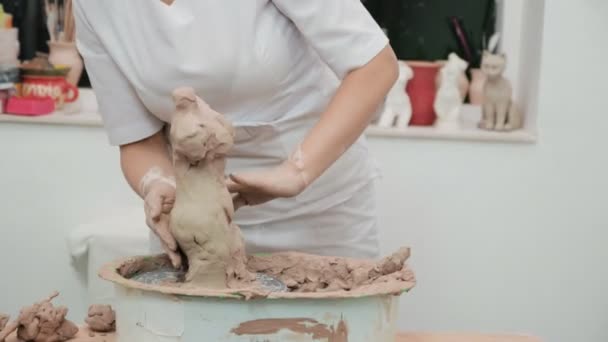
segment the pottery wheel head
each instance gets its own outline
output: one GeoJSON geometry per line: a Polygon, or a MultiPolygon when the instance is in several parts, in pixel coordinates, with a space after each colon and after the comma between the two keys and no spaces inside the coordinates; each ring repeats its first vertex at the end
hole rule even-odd
{"type": "MultiPolygon", "coordinates": [[[[146,284],[153,285],[158,285],[183,282],[185,276],[185,272],[180,270],[176,270],[170,267],[162,267],[157,269],[138,273],[129,279],[146,284]]],[[[261,273],[257,273],[256,276],[257,281],[264,291],[275,292],[287,292],[288,290],[287,286],[277,278],[272,276],[261,273]]]]}
{"type": "Polygon", "coordinates": [[[288,288],[282,281],[275,277],[262,273],[257,273],[256,278],[258,282],[264,290],[271,292],[288,292],[288,288]]]}

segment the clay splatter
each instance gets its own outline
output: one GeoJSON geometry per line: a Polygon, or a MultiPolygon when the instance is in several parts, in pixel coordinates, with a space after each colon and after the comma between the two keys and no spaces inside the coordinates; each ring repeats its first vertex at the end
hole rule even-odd
{"type": "Polygon", "coordinates": [[[310,335],[314,340],[325,339],[329,342],[348,342],[348,330],[345,322],[341,320],[336,327],[331,327],[325,324],[320,323],[316,320],[305,318],[294,318],[290,319],[262,319],[249,321],[241,323],[238,327],[234,328],[231,332],[236,335],[242,336],[271,335],[279,333],[282,330],[286,330],[303,335],[310,335]]]}

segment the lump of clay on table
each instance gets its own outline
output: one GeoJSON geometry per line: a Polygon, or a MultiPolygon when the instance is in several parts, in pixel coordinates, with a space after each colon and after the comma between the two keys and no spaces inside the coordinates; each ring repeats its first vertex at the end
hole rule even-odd
{"type": "Polygon", "coordinates": [[[220,289],[249,283],[255,280],[255,275],[247,271],[245,267],[246,258],[243,239],[238,228],[232,221],[234,213],[232,198],[225,184],[225,156],[234,144],[234,127],[220,114],[215,111],[189,88],[178,88],[173,93],[173,98],[176,108],[172,118],[169,138],[172,150],[176,182],[176,198],[170,219],[171,229],[180,248],[186,256],[188,267],[185,282],[188,286],[213,289],[220,289]]]}
{"type": "Polygon", "coordinates": [[[26,308],[22,309],[16,321],[9,323],[0,334],[0,341],[4,341],[11,333],[17,330],[17,336],[20,341],[33,342],[49,342],[66,341],[73,338],[78,332],[78,327],[72,322],[65,318],[69,309],[65,307],[54,307],[51,301],[60,294],[56,292],[46,299],[26,308]]]}
{"type": "Polygon", "coordinates": [[[115,312],[110,305],[96,305],[98,304],[89,306],[88,315],[85,321],[91,330],[95,332],[110,332],[115,331],[115,312]]]}

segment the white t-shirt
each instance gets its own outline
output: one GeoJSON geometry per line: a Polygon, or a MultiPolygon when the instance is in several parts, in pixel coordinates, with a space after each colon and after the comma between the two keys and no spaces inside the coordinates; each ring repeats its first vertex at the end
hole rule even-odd
{"type": "Polygon", "coordinates": [[[191,86],[211,107],[227,116],[235,125],[274,122],[302,116],[319,115],[339,85],[339,79],[351,70],[367,63],[388,44],[388,39],[359,0],[176,0],[170,7],[159,0],[74,0],[77,42],[98,100],[101,114],[111,143],[117,145],[138,141],[159,131],[170,118],[173,107],[170,94],[175,87],[191,86]]]}

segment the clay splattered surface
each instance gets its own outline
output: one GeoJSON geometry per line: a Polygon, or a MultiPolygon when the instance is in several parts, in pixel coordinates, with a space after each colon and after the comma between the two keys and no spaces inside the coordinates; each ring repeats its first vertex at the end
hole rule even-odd
{"type": "Polygon", "coordinates": [[[344,290],[348,291],[380,283],[401,282],[408,276],[401,272],[410,254],[409,248],[401,248],[400,250],[388,257],[378,262],[347,258],[319,256],[293,252],[272,254],[265,256],[252,256],[248,262],[248,268],[256,272],[262,272],[276,277],[282,281],[294,292],[332,292],[344,290]]]}
{"type": "Polygon", "coordinates": [[[348,342],[348,328],[345,322],[341,320],[335,327],[320,323],[316,320],[304,318],[294,318],[290,319],[262,319],[243,322],[239,326],[234,328],[231,332],[236,335],[243,336],[270,336],[275,335],[282,331],[286,330],[294,333],[301,337],[310,336],[315,340],[322,339],[329,342],[348,342]]]}

